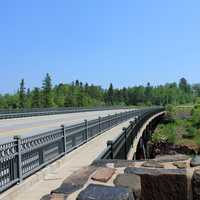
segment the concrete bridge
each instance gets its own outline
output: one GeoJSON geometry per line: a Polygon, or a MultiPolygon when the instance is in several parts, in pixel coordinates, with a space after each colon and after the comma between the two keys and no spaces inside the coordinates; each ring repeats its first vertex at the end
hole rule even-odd
{"type": "MultiPolygon", "coordinates": [[[[34,174],[30,176],[27,176],[25,180],[22,175],[23,181],[19,179],[20,184],[16,185],[4,192],[0,196],[0,200],[28,200],[40,200],[44,195],[48,194],[62,183],[65,178],[69,176],[77,170],[85,166],[89,165],[101,154],[104,149],[108,148],[107,141],[116,140],[122,133],[122,127],[131,127],[133,122],[137,122],[139,124],[136,136],[132,142],[128,151],[127,158],[130,159],[135,157],[137,152],[138,147],[142,146],[144,155],[146,156],[145,145],[146,145],[145,140],[152,130],[156,123],[165,113],[164,111],[158,110],[150,115],[146,115],[143,113],[150,113],[150,110],[141,110],[124,112],[127,114],[122,115],[120,109],[120,115],[118,111],[112,110],[110,114],[118,112],[115,116],[107,118],[99,122],[99,117],[97,122],[93,117],[91,127],[89,121],[84,122],[84,129],[79,127],[78,132],[74,131],[74,126],[70,127],[72,132],[77,135],[70,141],[74,141],[78,142],[80,139],[80,134],[84,136],[83,139],[87,140],[79,143],[75,147],[67,151],[66,146],[69,143],[67,139],[69,136],[68,129],[64,129],[64,137],[58,137],[58,141],[64,141],[64,150],[63,145],[58,142],[57,146],[52,146],[50,142],[45,148],[41,147],[39,151],[34,156],[34,157],[29,154],[36,150],[30,149],[24,151],[22,148],[20,157],[18,151],[17,160],[21,159],[22,171],[19,173],[23,173],[27,166],[23,163],[28,154],[30,158],[25,161],[32,167],[32,162],[35,157],[42,155],[44,160],[44,155],[51,154],[59,158],[58,160],[37,172],[37,169],[34,174]],[[59,156],[55,153],[58,149],[59,156]],[[52,147],[46,149],[49,144],[52,147]],[[144,141],[141,146],[141,141],[144,141]],[[62,154],[61,150],[65,151],[62,154]],[[144,118],[141,116],[147,116],[144,118]]],[[[45,138],[40,141],[36,141],[35,145],[39,143],[42,144],[45,140],[49,140],[49,137],[45,136],[45,138]]],[[[24,141],[20,139],[21,140],[16,140],[23,146],[24,141]]],[[[26,144],[24,148],[28,148],[32,144],[26,144]]],[[[39,164],[44,161],[39,159],[39,164]]],[[[58,131],[57,135],[62,133],[58,131]]],[[[52,139],[56,139],[54,135],[52,139]]],[[[107,116],[103,115],[102,118],[107,116]]],[[[83,124],[79,124],[81,127],[83,124]]]]}
{"type": "Polygon", "coordinates": [[[130,160],[135,159],[133,160],[141,159],[141,155],[142,153],[142,158],[144,159],[148,158],[149,160],[149,154],[148,150],[147,143],[150,139],[154,130],[161,119],[166,115],[166,111],[163,111],[156,114],[151,117],[146,121],[144,123],[138,132],[135,138],[127,156],[127,159],[130,160]]]}

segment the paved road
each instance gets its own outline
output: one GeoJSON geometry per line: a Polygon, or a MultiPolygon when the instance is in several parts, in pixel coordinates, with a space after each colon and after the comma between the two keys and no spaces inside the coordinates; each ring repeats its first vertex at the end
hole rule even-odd
{"type": "Polygon", "coordinates": [[[23,118],[12,119],[0,120],[0,142],[4,142],[8,140],[14,135],[25,135],[27,136],[41,133],[50,130],[57,128],[62,124],[69,125],[75,124],[81,122],[85,119],[89,120],[97,118],[99,116],[103,117],[109,114],[113,114],[125,111],[126,110],[109,110],[107,111],[95,111],[76,113],[63,114],[55,115],[42,116],[23,118]]]}

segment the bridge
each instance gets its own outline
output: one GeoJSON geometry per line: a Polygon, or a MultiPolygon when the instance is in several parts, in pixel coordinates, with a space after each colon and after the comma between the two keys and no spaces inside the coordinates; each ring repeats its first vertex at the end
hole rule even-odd
{"type": "MultiPolygon", "coordinates": [[[[22,123],[18,127],[19,129],[13,131],[23,134],[27,131],[25,121],[32,121],[27,126],[34,123],[36,128],[31,136],[20,136],[14,137],[14,140],[0,145],[1,161],[0,166],[1,170],[0,181],[0,188],[2,193],[0,199],[4,200],[9,199],[21,200],[26,199],[32,200],[41,199],[41,197],[60,185],[64,179],[80,168],[90,165],[96,159],[133,159],[137,157],[137,151],[141,149],[145,159],[147,155],[146,148],[146,142],[158,121],[165,113],[163,108],[147,108],[149,109],[131,110],[98,111],[101,117],[95,118],[97,111],[90,112],[67,114],[64,118],[56,116],[49,116],[33,118],[15,119],[8,119],[17,124],[19,119],[22,123]],[[42,134],[38,134],[38,130],[35,121],[41,123],[45,123],[39,127],[46,131],[42,134]],[[53,129],[58,123],[62,123],[66,120],[70,123],[59,128],[53,129]],[[80,122],[80,118],[88,120],[80,122]],[[24,127],[24,131],[19,130],[24,127]],[[80,123],[76,124],[77,120],[80,123]]],[[[5,127],[4,132],[2,135],[6,135],[5,127]]]]}
{"type": "Polygon", "coordinates": [[[50,111],[45,112],[44,110],[41,114],[41,112],[28,112],[27,114],[21,113],[23,112],[17,113],[10,113],[8,110],[7,112],[3,114],[0,111],[0,136],[1,142],[9,141],[8,140],[9,138],[14,136],[17,135],[30,136],[35,135],[52,130],[58,128],[62,123],[66,126],[74,125],[80,123],[81,121],[88,120],[92,120],[97,118],[98,117],[103,117],[126,111],[129,109],[115,109],[107,108],[108,110],[104,109],[100,110],[98,109],[83,109],[77,110],[68,109],[64,111],[60,112],[50,111]],[[22,118],[25,114],[26,118],[22,118]],[[35,116],[36,114],[41,116],[35,116]],[[54,115],[49,115],[52,114],[54,115]]]}

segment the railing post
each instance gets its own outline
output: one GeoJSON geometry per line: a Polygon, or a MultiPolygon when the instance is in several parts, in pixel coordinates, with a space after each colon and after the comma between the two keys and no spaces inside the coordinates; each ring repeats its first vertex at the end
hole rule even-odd
{"type": "Polygon", "coordinates": [[[122,129],[124,133],[124,137],[125,141],[124,146],[125,144],[124,154],[125,152],[124,157],[125,160],[127,157],[127,128],[123,127],[123,129],[122,129]]]}
{"type": "Polygon", "coordinates": [[[88,120],[84,120],[85,124],[85,128],[86,142],[87,142],[89,138],[88,137],[88,120]]]}
{"type": "Polygon", "coordinates": [[[113,141],[109,140],[108,142],[107,140],[107,147],[110,147],[111,152],[110,157],[110,159],[113,159],[113,141]]]}
{"type": "Polygon", "coordinates": [[[66,155],[66,140],[65,129],[65,125],[61,125],[62,130],[63,134],[63,150],[66,155]]]}
{"type": "Polygon", "coordinates": [[[15,141],[16,139],[17,145],[18,159],[18,171],[19,183],[21,183],[23,179],[22,170],[22,161],[21,146],[21,136],[17,135],[18,136],[14,136],[15,141]]]}
{"type": "Polygon", "coordinates": [[[127,119],[129,119],[130,115],[130,111],[127,111],[127,119]]]}
{"type": "Polygon", "coordinates": [[[111,128],[111,115],[109,113],[108,117],[109,115],[109,128],[111,128]]]}
{"type": "Polygon", "coordinates": [[[117,113],[115,113],[114,118],[114,125],[118,124],[117,123],[117,113]]]}
{"type": "Polygon", "coordinates": [[[99,127],[99,133],[101,133],[101,119],[100,115],[98,119],[99,127]]]}
{"type": "Polygon", "coordinates": [[[132,142],[134,138],[134,134],[133,131],[134,125],[135,127],[134,121],[130,121],[131,131],[131,138],[130,136],[131,140],[131,147],[133,147],[133,142],[132,142]]]}

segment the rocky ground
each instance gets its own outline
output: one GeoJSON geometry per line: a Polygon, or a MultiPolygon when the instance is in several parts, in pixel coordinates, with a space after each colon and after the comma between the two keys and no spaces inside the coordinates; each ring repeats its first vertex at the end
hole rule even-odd
{"type": "Polygon", "coordinates": [[[149,153],[149,157],[152,159],[159,155],[170,155],[183,154],[191,156],[198,154],[199,154],[200,151],[199,146],[190,144],[182,144],[180,145],[167,143],[165,142],[152,143],[150,140],[147,144],[149,153]]]}
{"type": "Polygon", "coordinates": [[[184,155],[179,154],[177,155],[173,155],[157,156],[155,159],[144,161],[102,160],[95,161],[92,165],[78,171],[71,176],[67,178],[59,188],[53,191],[48,195],[42,198],[42,200],[187,200],[191,199],[198,200],[200,199],[200,156],[195,156],[194,158],[184,155]]]}

